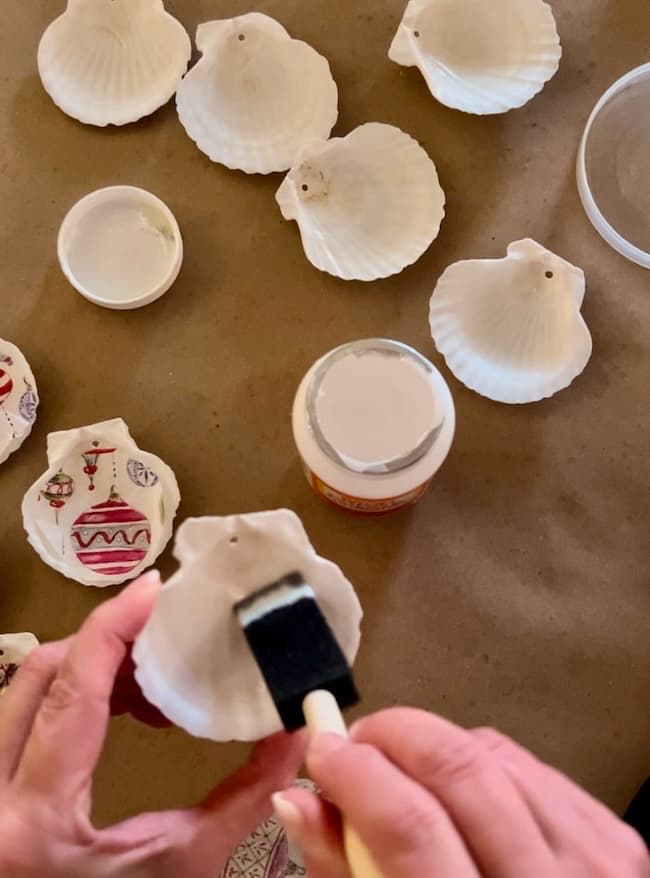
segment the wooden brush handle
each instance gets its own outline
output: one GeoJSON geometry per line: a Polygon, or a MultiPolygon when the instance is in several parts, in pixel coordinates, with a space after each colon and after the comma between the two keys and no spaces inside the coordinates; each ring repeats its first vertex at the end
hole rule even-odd
{"type": "MultiPolygon", "coordinates": [[[[303,707],[308,729],[312,735],[327,733],[332,733],[347,738],[348,734],[344,719],[335,698],[330,692],[320,690],[309,694],[305,699],[303,707]]],[[[344,845],[347,860],[353,878],[382,878],[382,874],[376,865],[369,851],[354,829],[344,819],[343,824],[344,845]]]]}

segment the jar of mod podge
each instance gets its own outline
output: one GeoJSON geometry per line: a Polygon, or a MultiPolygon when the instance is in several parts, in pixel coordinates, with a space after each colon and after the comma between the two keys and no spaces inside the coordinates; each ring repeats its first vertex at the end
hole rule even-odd
{"type": "Polygon", "coordinates": [[[455,431],[455,411],[451,393],[443,377],[428,360],[411,347],[396,341],[381,339],[367,339],[343,345],[323,357],[310,369],[298,389],[293,410],[294,437],[312,488],[320,495],[336,505],[355,512],[373,515],[387,513],[416,502],[424,493],[449,452],[455,431]]]}

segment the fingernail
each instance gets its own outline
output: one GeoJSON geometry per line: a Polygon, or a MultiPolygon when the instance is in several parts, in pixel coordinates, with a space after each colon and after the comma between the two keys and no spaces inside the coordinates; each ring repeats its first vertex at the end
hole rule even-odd
{"type": "Polygon", "coordinates": [[[299,831],[302,825],[303,821],[302,815],[298,807],[292,802],[285,798],[283,794],[279,792],[272,795],[271,799],[275,815],[282,824],[289,834],[299,831]]]}
{"type": "Polygon", "coordinates": [[[336,734],[329,733],[316,735],[311,741],[309,747],[310,757],[318,759],[340,750],[346,746],[346,739],[336,734]]]}
{"type": "Polygon", "coordinates": [[[144,591],[158,587],[161,583],[161,577],[160,572],[156,569],[151,569],[142,575],[133,585],[136,585],[144,591]]]}

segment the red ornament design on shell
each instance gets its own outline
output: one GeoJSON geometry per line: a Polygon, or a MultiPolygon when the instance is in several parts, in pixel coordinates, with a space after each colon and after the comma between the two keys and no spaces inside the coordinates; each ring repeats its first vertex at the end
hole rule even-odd
{"type": "Polygon", "coordinates": [[[143,513],[129,506],[112,488],[109,498],[105,502],[95,505],[76,519],[71,529],[71,539],[77,557],[80,562],[97,574],[109,576],[127,575],[140,565],[146,557],[151,543],[151,524],[143,513]]]}
{"type": "Polygon", "coordinates": [[[9,374],[4,369],[0,368],[0,406],[7,400],[13,389],[13,381],[9,374]]]}

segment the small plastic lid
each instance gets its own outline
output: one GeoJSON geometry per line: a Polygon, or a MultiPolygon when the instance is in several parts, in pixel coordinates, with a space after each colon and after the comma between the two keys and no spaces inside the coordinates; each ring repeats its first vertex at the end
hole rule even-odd
{"type": "Polygon", "coordinates": [[[334,461],[352,472],[370,474],[387,474],[402,471],[424,457],[434,444],[444,420],[444,412],[436,391],[432,365],[414,349],[395,341],[379,339],[369,339],[342,346],[323,359],[312,377],[307,393],[307,405],[310,427],[321,449],[334,461]]]}
{"type": "Polygon", "coordinates": [[[126,310],[148,305],[167,292],[178,276],[183,258],[183,242],[179,227],[171,210],[153,194],[137,187],[115,186],[96,191],[82,198],[68,213],[60,229],[58,241],[58,257],[62,270],[74,288],[90,301],[106,308],[126,310]]]}
{"type": "Polygon", "coordinates": [[[594,227],[613,248],[630,260],[646,268],[650,268],[650,62],[628,73],[614,84],[599,100],[587,124],[579,150],[577,165],[578,186],[583,205],[594,227]]]}

